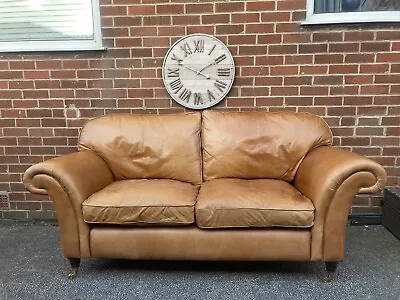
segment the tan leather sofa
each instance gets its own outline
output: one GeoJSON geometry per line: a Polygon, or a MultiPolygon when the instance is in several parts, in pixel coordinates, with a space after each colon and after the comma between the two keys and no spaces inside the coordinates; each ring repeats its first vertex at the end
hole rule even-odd
{"type": "Polygon", "coordinates": [[[332,133],[322,118],[306,113],[224,112],[208,111],[171,115],[108,115],[88,121],[81,131],[78,146],[78,152],[49,160],[30,167],[24,175],[25,186],[33,193],[49,195],[54,203],[60,228],[63,253],[71,261],[72,269],[69,278],[76,277],[81,257],[172,260],[324,261],[327,268],[327,280],[331,279],[338,262],[343,261],[345,232],[353,197],[358,193],[372,193],[383,189],[386,179],[385,171],[379,164],[362,156],[332,146],[332,133]]]}

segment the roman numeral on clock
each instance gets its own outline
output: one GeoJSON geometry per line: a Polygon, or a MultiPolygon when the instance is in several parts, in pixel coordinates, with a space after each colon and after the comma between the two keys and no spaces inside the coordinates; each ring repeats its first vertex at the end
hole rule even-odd
{"type": "Polygon", "coordinates": [[[203,100],[201,94],[202,93],[195,93],[194,96],[194,104],[197,105],[203,105],[203,100]]]}
{"type": "Polygon", "coordinates": [[[183,51],[184,51],[185,55],[186,58],[187,56],[192,54],[193,53],[191,49],[189,44],[186,41],[184,44],[180,46],[183,51]]]}
{"type": "Polygon", "coordinates": [[[227,86],[227,84],[221,81],[217,80],[216,81],[214,84],[217,89],[221,92],[225,91],[224,90],[227,86]]]}
{"type": "Polygon", "coordinates": [[[179,68],[173,69],[168,68],[168,77],[179,77],[179,68]]]}
{"type": "Polygon", "coordinates": [[[179,96],[179,98],[183,101],[189,102],[189,100],[191,96],[192,92],[189,90],[185,88],[184,89],[179,96]]]}
{"type": "Polygon", "coordinates": [[[215,101],[215,97],[210,90],[207,90],[208,98],[210,102],[215,101]]]}
{"type": "Polygon", "coordinates": [[[215,59],[215,63],[217,64],[221,62],[226,59],[226,55],[224,54],[221,55],[215,59]]]}
{"type": "Polygon", "coordinates": [[[215,43],[212,48],[210,50],[208,54],[208,55],[212,55],[211,54],[214,50],[216,47],[215,43]]]}
{"type": "Polygon", "coordinates": [[[177,79],[171,82],[170,84],[171,88],[175,94],[179,92],[179,90],[181,90],[183,86],[182,82],[181,82],[180,78],[177,78],[177,79]]]}
{"type": "Polygon", "coordinates": [[[228,68],[218,68],[217,71],[217,75],[220,77],[230,77],[230,69],[228,68]]]}
{"type": "Polygon", "coordinates": [[[204,40],[195,40],[193,41],[195,46],[194,53],[199,52],[199,53],[203,53],[204,51],[204,40]]]}
{"type": "Polygon", "coordinates": [[[177,61],[178,64],[181,64],[183,60],[184,59],[181,59],[177,56],[175,55],[177,54],[173,54],[171,58],[171,60],[173,60],[177,61]]]}

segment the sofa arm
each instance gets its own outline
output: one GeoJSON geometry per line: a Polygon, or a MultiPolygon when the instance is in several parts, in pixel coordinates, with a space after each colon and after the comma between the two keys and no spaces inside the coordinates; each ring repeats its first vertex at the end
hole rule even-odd
{"type": "Polygon", "coordinates": [[[311,260],[338,261],[342,261],[344,254],[344,242],[348,216],[354,196],[358,193],[372,193],[383,189],[386,182],[386,172],[379,164],[363,156],[344,150],[325,146],[316,148],[308,153],[301,164],[295,177],[294,185],[300,192],[311,200],[315,207],[315,216],[314,225],[312,229],[312,244],[311,249],[312,255],[311,260]]]}
{"type": "Polygon", "coordinates": [[[60,228],[62,245],[64,256],[71,258],[90,257],[89,238],[89,226],[84,222],[83,218],[81,205],[84,200],[94,193],[102,189],[113,181],[113,175],[104,161],[92,151],[82,151],[59,157],[31,166],[25,173],[23,179],[25,186],[30,192],[38,194],[48,194],[52,200],[54,204],[58,221],[60,228]]]}

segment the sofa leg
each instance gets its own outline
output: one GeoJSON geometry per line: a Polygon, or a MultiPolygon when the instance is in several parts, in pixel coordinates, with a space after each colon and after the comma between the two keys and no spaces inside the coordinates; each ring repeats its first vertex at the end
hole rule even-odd
{"type": "Polygon", "coordinates": [[[80,258],[68,258],[71,265],[71,271],[68,275],[68,279],[74,279],[77,275],[80,263],[80,258]]]}
{"type": "Polygon", "coordinates": [[[337,268],[338,263],[336,262],[325,262],[326,271],[327,273],[324,279],[325,284],[326,283],[331,282],[333,278],[337,268]]]}

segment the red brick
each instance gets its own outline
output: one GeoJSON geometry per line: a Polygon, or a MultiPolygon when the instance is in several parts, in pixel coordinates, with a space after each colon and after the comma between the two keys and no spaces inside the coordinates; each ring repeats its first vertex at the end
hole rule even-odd
{"type": "Polygon", "coordinates": [[[361,54],[347,54],[345,57],[345,63],[373,63],[375,55],[373,54],[368,54],[365,53],[361,54]]]}
{"type": "Polygon", "coordinates": [[[140,38],[134,38],[130,37],[132,38],[119,38],[115,39],[115,46],[118,47],[138,47],[142,46],[142,39],[140,38]]]}
{"type": "Polygon", "coordinates": [[[299,88],[297,87],[271,87],[271,96],[285,96],[298,95],[299,93],[299,88]]]}
{"type": "Polygon", "coordinates": [[[8,99],[6,100],[13,99],[21,99],[22,97],[22,92],[18,90],[2,90],[0,93],[0,99],[8,99]]]}
{"type": "Polygon", "coordinates": [[[270,71],[271,75],[281,75],[285,76],[292,75],[296,75],[300,72],[298,72],[298,67],[296,66],[272,66],[270,71]]]}
{"type": "Polygon", "coordinates": [[[300,74],[327,74],[328,68],[327,66],[301,66],[300,69],[300,74]]]}
{"type": "Polygon", "coordinates": [[[186,13],[192,14],[193,13],[199,14],[200,13],[213,13],[214,11],[214,5],[210,3],[197,3],[195,4],[186,4],[186,13]]]}
{"type": "Polygon", "coordinates": [[[360,89],[360,94],[387,94],[389,90],[389,86],[387,86],[381,85],[383,86],[377,85],[368,85],[366,86],[361,86],[360,89]]]}
{"type": "Polygon", "coordinates": [[[230,12],[243,11],[244,11],[244,3],[242,2],[228,2],[226,3],[216,3],[215,6],[216,13],[230,12]]]}
{"type": "Polygon", "coordinates": [[[0,79],[8,79],[6,80],[13,79],[23,79],[23,72],[21,71],[0,71],[0,79]]]}
{"type": "Polygon", "coordinates": [[[312,77],[310,76],[285,76],[283,77],[284,81],[284,85],[294,85],[298,86],[305,85],[311,85],[312,83],[312,77]]]}
{"type": "Polygon", "coordinates": [[[296,32],[300,30],[300,25],[296,23],[276,23],[276,32],[296,32]]]}
{"type": "Polygon", "coordinates": [[[346,32],[344,34],[344,40],[347,41],[364,41],[373,40],[374,38],[374,32],[372,31],[366,31],[362,30],[364,31],[360,31],[346,32]]]}
{"type": "Polygon", "coordinates": [[[268,53],[268,47],[266,46],[239,46],[239,54],[242,55],[264,55],[268,53]]]}
{"type": "MultiPolygon", "coordinates": [[[[305,43],[309,43],[311,40],[311,36],[310,34],[298,33],[293,33],[295,34],[290,33],[286,33],[282,35],[283,37],[283,43],[287,43],[291,44],[296,43],[301,43],[301,44],[305,43]]],[[[310,53],[308,52],[301,52],[299,49],[299,53],[310,53]]],[[[304,48],[303,50],[305,50],[304,48]]]]}
{"type": "Polygon", "coordinates": [[[249,11],[273,11],[275,8],[275,2],[273,1],[247,1],[246,4],[246,10],[249,11]]]}
{"type": "Polygon", "coordinates": [[[345,76],[345,83],[348,84],[371,84],[373,81],[373,75],[347,75],[349,76],[345,76]]]}
{"type": "Polygon", "coordinates": [[[252,88],[241,88],[241,95],[244,96],[269,96],[269,87],[256,87],[252,88]]]}
{"type": "Polygon", "coordinates": [[[300,95],[319,95],[328,94],[328,87],[317,86],[313,86],[307,87],[308,86],[304,86],[300,87],[300,95]]]}
{"type": "Polygon", "coordinates": [[[270,33],[274,33],[274,24],[246,24],[245,29],[245,33],[263,33],[261,34],[270,33]]]}
{"type": "Polygon", "coordinates": [[[290,12],[267,12],[261,14],[261,21],[264,22],[268,23],[275,22],[289,22],[291,17],[290,12]]]}
{"type": "Polygon", "coordinates": [[[33,61],[24,61],[20,60],[22,61],[9,61],[10,69],[15,70],[20,70],[35,69],[35,62],[33,61]]]}
{"type": "Polygon", "coordinates": [[[284,61],[284,57],[282,56],[257,56],[256,59],[256,65],[282,65],[284,61]]]}
{"type": "Polygon", "coordinates": [[[312,82],[316,85],[342,85],[343,83],[343,76],[337,75],[327,75],[325,76],[314,76],[314,81],[312,82]]]}
{"type": "Polygon", "coordinates": [[[302,55],[285,55],[284,58],[285,58],[284,60],[285,64],[289,64],[293,65],[293,64],[297,65],[312,64],[313,62],[313,55],[308,54],[302,55]]]}
{"type": "Polygon", "coordinates": [[[336,96],[334,97],[328,96],[324,97],[315,97],[314,100],[314,105],[319,105],[334,106],[338,106],[342,104],[342,97],[338,97],[336,96]]]}
{"type": "Polygon", "coordinates": [[[258,35],[258,43],[261,44],[272,44],[281,43],[282,39],[282,34],[265,34],[261,35],[258,35]]]}
{"type": "Polygon", "coordinates": [[[351,65],[347,64],[345,65],[330,65],[329,68],[329,73],[332,74],[351,74],[358,73],[358,65],[351,65]]]}
{"type": "Polygon", "coordinates": [[[357,110],[358,115],[385,115],[386,113],[386,107],[378,106],[369,106],[365,107],[358,107],[357,110]]]}
{"type": "Polygon", "coordinates": [[[343,41],[343,32],[316,32],[311,36],[313,36],[312,40],[314,41],[312,42],[339,42],[343,41]]]}
{"type": "Polygon", "coordinates": [[[244,25],[216,25],[216,34],[220,34],[218,35],[225,34],[239,34],[244,32],[244,25]]]}
{"type": "Polygon", "coordinates": [[[312,105],[313,100],[312,97],[285,97],[285,104],[291,106],[303,106],[307,105],[308,106],[312,105]]]}
{"type": "Polygon", "coordinates": [[[200,16],[194,16],[196,15],[189,16],[191,15],[186,16],[185,15],[181,16],[173,16],[172,19],[172,24],[175,25],[187,25],[196,24],[200,23],[200,16]]]}
{"type": "Polygon", "coordinates": [[[385,73],[389,71],[389,64],[367,64],[365,65],[360,65],[360,73],[370,73],[374,74],[379,73],[385,73]]]}
{"type": "Polygon", "coordinates": [[[269,48],[269,54],[296,54],[297,52],[297,46],[295,45],[270,45],[269,48]]]}
{"type": "Polygon", "coordinates": [[[375,83],[392,83],[397,84],[395,83],[400,83],[400,74],[396,74],[398,75],[375,75],[375,83]]]}
{"type": "Polygon", "coordinates": [[[130,5],[132,6],[128,6],[128,15],[154,15],[155,13],[155,5],[130,5]]]}
{"type": "Polygon", "coordinates": [[[45,79],[50,78],[50,73],[47,71],[38,71],[34,70],[36,71],[24,71],[24,75],[25,79],[45,79]]]}
{"type": "Polygon", "coordinates": [[[372,103],[373,98],[370,96],[347,96],[345,97],[344,98],[344,105],[371,105],[372,103]]]}
{"type": "Polygon", "coordinates": [[[356,135],[361,136],[378,136],[383,135],[383,128],[375,127],[358,127],[360,128],[356,128],[356,135]]]}
{"type": "Polygon", "coordinates": [[[100,9],[101,16],[118,16],[127,15],[127,7],[125,6],[101,6],[100,9]]]}
{"type": "Polygon", "coordinates": [[[165,4],[160,4],[156,6],[156,10],[158,15],[163,14],[169,15],[172,14],[183,14],[184,12],[184,5],[182,4],[169,4],[163,5],[165,4]]]}
{"type": "Polygon", "coordinates": [[[377,53],[376,57],[376,61],[379,62],[399,62],[400,60],[400,52],[398,53],[377,53]]]}
{"type": "Polygon", "coordinates": [[[390,42],[370,42],[368,43],[361,43],[361,51],[364,52],[377,52],[390,51],[390,42]]]}
{"type": "Polygon", "coordinates": [[[286,10],[290,11],[297,10],[304,10],[304,9],[306,6],[306,0],[287,0],[283,1],[278,1],[277,4],[277,9],[280,10],[286,10]]]}
{"type": "Polygon", "coordinates": [[[360,44],[358,43],[330,43],[329,46],[329,52],[358,52],[360,47],[360,44]]]}
{"type": "Polygon", "coordinates": [[[252,23],[259,22],[260,18],[260,15],[257,13],[242,13],[238,14],[232,14],[231,17],[231,22],[234,23],[252,23]]]}

